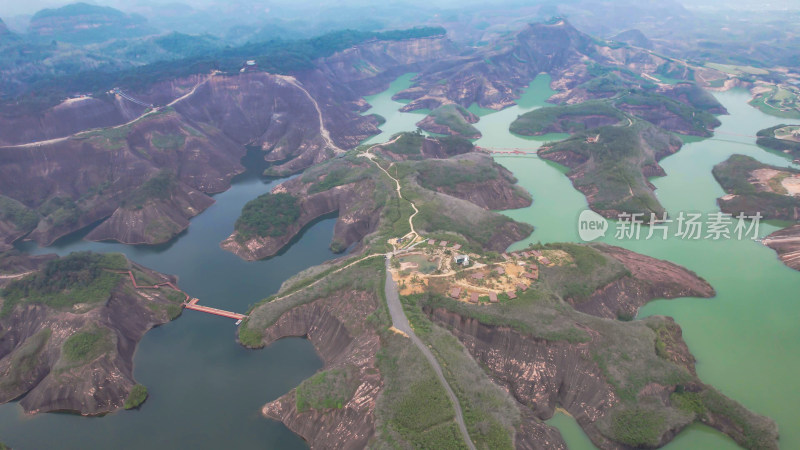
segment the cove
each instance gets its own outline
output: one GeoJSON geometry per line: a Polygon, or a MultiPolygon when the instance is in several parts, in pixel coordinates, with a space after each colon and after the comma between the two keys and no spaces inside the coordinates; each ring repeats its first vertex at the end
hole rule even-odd
{"type": "MultiPolygon", "coordinates": [[[[800,304],[800,273],[784,266],[772,250],[752,240],[693,241],[680,239],[625,241],[613,240],[614,222],[605,242],[685,266],[707,279],[717,291],[717,297],[710,299],[687,298],[652,302],[640,310],[640,316],[670,315],[682,326],[685,341],[697,359],[697,370],[701,379],[752,410],[770,417],[778,423],[781,447],[800,448],[800,434],[795,425],[800,422],[800,384],[796,375],[800,370],[800,304]]],[[[748,105],[749,93],[737,90],[714,94],[731,114],[719,117],[723,124],[712,139],[687,139],[687,144],[677,153],[660,161],[667,175],[653,180],[659,200],[673,216],[680,212],[717,212],[716,199],[724,194],[710,172],[713,166],[737,153],[748,155],[768,164],[787,166],[791,162],[783,155],[757,147],[753,136],[761,129],[781,123],[781,119],[766,115],[748,105]]],[[[504,156],[495,159],[514,173],[520,184],[532,194],[534,201],[532,207],[506,212],[511,218],[532,224],[536,229],[531,237],[511,247],[516,250],[534,242],[580,241],[577,234],[577,217],[588,206],[583,195],[572,187],[564,167],[537,158],[504,156]]],[[[483,116],[476,126],[484,136],[475,143],[484,147],[517,147],[538,148],[542,142],[559,139],[564,136],[520,137],[509,133],[508,126],[519,114],[545,104],[533,105],[525,99],[542,99],[550,95],[548,76],[539,76],[523,95],[523,104],[483,116]]],[[[731,439],[702,425],[692,425],[666,448],[739,448],[731,439]]],[[[567,416],[554,418],[552,423],[560,428],[571,448],[593,448],[573,421],[567,416]]],[[[776,224],[762,223],[758,234],[762,237],[777,229],[776,224]]]]}
{"type": "MultiPolygon", "coordinates": [[[[139,411],[122,411],[102,417],[87,418],[69,414],[50,413],[26,416],[16,402],[0,405],[0,436],[5,443],[18,449],[149,448],[275,448],[288,449],[307,448],[306,443],[280,423],[266,419],[259,413],[263,404],[279,397],[321,368],[322,363],[310,342],[299,338],[283,339],[262,350],[247,350],[236,343],[234,321],[193,311],[185,311],[178,319],[148,332],[140,343],[134,359],[134,374],[138,382],[147,386],[150,396],[139,411]]],[[[28,242],[19,246],[21,250],[36,254],[51,253],[66,254],[73,251],[122,252],[135,261],[159,271],[178,275],[180,287],[207,305],[244,313],[250,305],[276,292],[284,280],[304,269],[336,257],[328,248],[336,218],[323,219],[305,230],[304,234],[273,258],[255,262],[247,262],[219,248],[219,243],[233,231],[233,225],[245,203],[266,192],[283,180],[266,180],[259,176],[263,168],[258,154],[251,150],[242,160],[248,170],[235,178],[230,189],[214,196],[215,204],[193,219],[188,230],[162,246],[133,246],[83,241],[81,233],[61,239],[53,246],[42,249],[28,242]]]]}

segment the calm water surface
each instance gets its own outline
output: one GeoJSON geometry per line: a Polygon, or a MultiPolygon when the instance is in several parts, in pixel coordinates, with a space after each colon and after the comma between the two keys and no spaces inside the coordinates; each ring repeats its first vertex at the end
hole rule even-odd
{"type": "MultiPolygon", "coordinates": [[[[0,439],[17,448],[84,448],[88,447],[143,448],[187,447],[302,448],[305,444],[280,424],[262,418],[258,412],[263,403],[282,395],[322,366],[309,342],[299,339],[285,339],[261,351],[248,351],[234,343],[234,324],[227,320],[187,310],[180,319],[146,334],[135,357],[135,377],[149,388],[151,397],[140,411],[115,413],[103,418],[85,418],[58,413],[24,417],[16,403],[0,406],[0,439]]],[[[607,242],[684,265],[708,280],[718,292],[717,298],[656,301],[643,308],[640,315],[664,314],[674,317],[683,329],[685,338],[696,358],[699,377],[754,410],[779,422],[782,448],[800,448],[800,432],[793,426],[800,422],[800,385],[795,374],[800,373],[800,274],[783,266],[771,250],[753,241],[685,241],[678,239],[621,242],[608,235],[607,242]]],[[[335,219],[325,219],[312,226],[282,254],[265,261],[249,263],[219,249],[217,244],[229,235],[242,206],[280,181],[261,181],[258,167],[239,177],[229,191],[215,196],[217,203],[193,220],[189,230],[167,245],[154,248],[82,241],[73,237],[43,250],[27,244],[22,248],[32,253],[67,252],[78,250],[121,251],[139,263],[180,277],[180,286],[204,304],[239,311],[276,291],[282,281],[300,270],[332,258],[328,247],[335,219]]],[[[767,163],[788,166],[786,157],[753,146],[755,139],[718,133],[719,138],[694,141],[661,162],[668,175],[654,180],[660,201],[673,215],[680,211],[716,212],[715,199],[724,193],[711,175],[711,167],[735,153],[747,154],[767,163]]],[[[509,216],[537,227],[531,238],[512,246],[519,249],[531,242],[579,241],[576,226],[578,214],[587,207],[584,196],[573,188],[563,167],[537,158],[504,156],[495,159],[510,169],[534,198],[532,207],[506,212],[509,216]]],[[[545,141],[564,138],[564,134],[529,138],[509,134],[508,125],[521,113],[541,106],[552,93],[547,75],[536,78],[515,106],[499,112],[470,108],[482,117],[476,126],[484,135],[475,143],[485,147],[537,148],[545,141]]],[[[387,91],[366,98],[373,107],[364,114],[378,113],[387,119],[379,134],[364,143],[380,143],[396,132],[414,130],[425,112],[400,113],[403,103],[390,100],[393,94],[409,86],[413,73],[398,78],[387,91]]],[[[715,94],[732,114],[722,117],[721,131],[745,136],[782,121],[747,106],[748,93],[735,91],[715,94]]],[[[737,448],[731,440],[710,428],[694,424],[670,444],[670,448],[737,448]]],[[[558,413],[549,423],[559,428],[571,449],[594,448],[572,418],[558,413]]],[[[761,224],[761,236],[777,229],[776,224],[761,224]]]]}

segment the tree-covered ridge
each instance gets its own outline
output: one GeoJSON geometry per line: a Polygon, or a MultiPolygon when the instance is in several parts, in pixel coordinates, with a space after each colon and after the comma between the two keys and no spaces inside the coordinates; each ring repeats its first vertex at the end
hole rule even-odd
{"type": "Polygon", "coordinates": [[[297,198],[287,193],[266,193],[249,202],[243,207],[241,215],[234,225],[239,239],[243,242],[256,237],[272,237],[286,234],[289,227],[297,221],[301,213],[297,198]]]}
{"type": "Polygon", "coordinates": [[[561,129],[567,132],[583,131],[587,128],[583,120],[588,116],[598,116],[613,121],[624,121],[625,115],[605,101],[591,100],[583,103],[572,105],[560,105],[535,109],[520,116],[510,125],[510,131],[517,134],[526,135],[537,135],[552,131],[554,125],[559,124],[561,129]]]}
{"type": "Polygon", "coordinates": [[[41,271],[11,282],[0,292],[3,302],[0,317],[9,314],[17,304],[23,302],[40,303],[56,308],[67,307],[80,303],[92,303],[106,300],[121,278],[118,274],[109,272],[108,269],[127,269],[127,261],[122,254],[100,254],[89,252],[76,252],[65,257],[49,261],[41,271]]]}
{"type": "Polygon", "coordinates": [[[629,126],[606,126],[578,133],[567,139],[540,150],[539,155],[546,159],[553,160],[567,166],[572,170],[569,175],[575,187],[586,195],[593,209],[608,217],[614,217],[618,212],[643,213],[648,218],[650,213],[662,214],[664,210],[647,181],[645,171],[649,176],[661,170],[657,164],[657,160],[679,149],[682,144],[678,138],[644,121],[635,121],[629,126]]]}
{"type": "Polygon", "coordinates": [[[712,113],[705,110],[699,109],[655,92],[650,92],[641,90],[630,92],[615,102],[617,107],[658,125],[659,110],[665,110],[683,120],[691,126],[691,134],[702,136],[711,136],[710,130],[722,124],[712,113]]]}
{"type": "Polygon", "coordinates": [[[345,30],[328,33],[314,38],[295,40],[273,40],[214,50],[209,48],[206,40],[195,40],[193,45],[190,40],[174,36],[165,38],[160,44],[179,47],[183,53],[194,56],[168,61],[161,61],[137,67],[115,71],[93,70],[61,75],[44,75],[37,79],[31,79],[26,91],[15,98],[4,98],[0,113],[11,115],[40,110],[54,105],[74,93],[103,93],[115,87],[136,91],[145,89],[160,81],[218,70],[225,73],[238,73],[245,60],[256,60],[259,70],[282,74],[311,69],[315,59],[326,57],[355,45],[372,40],[394,41],[443,35],[447,31],[440,27],[419,27],[410,29],[376,32],[345,30]],[[192,45],[203,47],[202,49],[193,49],[192,45]]]}

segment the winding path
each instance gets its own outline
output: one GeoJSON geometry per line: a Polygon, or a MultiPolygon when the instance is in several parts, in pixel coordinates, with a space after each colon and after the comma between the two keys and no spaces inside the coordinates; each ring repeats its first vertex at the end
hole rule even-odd
{"type": "Polygon", "coordinates": [[[404,312],[399,297],[396,284],[389,269],[389,260],[387,257],[386,264],[386,275],[385,292],[387,304],[392,321],[393,327],[406,334],[419,349],[427,359],[447,393],[454,407],[455,415],[455,419],[464,440],[470,450],[477,450],[469,435],[464,421],[461,407],[457,397],[446,380],[441,367],[435,357],[427,346],[417,337],[410,324],[404,312]]]}
{"type": "Polygon", "coordinates": [[[394,177],[375,160],[375,155],[369,152],[376,146],[389,144],[395,142],[399,137],[399,136],[394,139],[384,144],[376,144],[372,146],[364,153],[362,155],[371,161],[391,179],[395,182],[397,195],[400,199],[408,201],[415,212],[409,216],[409,220],[410,232],[404,236],[404,238],[412,234],[415,238],[411,240],[411,243],[420,236],[416,231],[413,224],[413,218],[420,212],[414,203],[414,202],[403,198],[401,190],[401,185],[398,179],[394,177]]]}
{"type": "Polygon", "coordinates": [[[308,99],[312,102],[317,112],[320,125],[320,134],[328,147],[332,148],[337,153],[344,153],[345,151],[336,145],[330,136],[329,132],[324,124],[322,111],[317,102],[305,88],[299,83],[297,79],[291,76],[283,75],[275,75],[280,79],[294,86],[303,92],[308,99]]]}

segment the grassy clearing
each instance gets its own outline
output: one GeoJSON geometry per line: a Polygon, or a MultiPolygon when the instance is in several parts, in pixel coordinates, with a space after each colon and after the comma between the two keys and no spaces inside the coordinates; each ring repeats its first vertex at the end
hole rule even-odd
{"type": "Polygon", "coordinates": [[[137,383],[136,385],[134,385],[124,403],[123,407],[127,410],[139,408],[142,403],[146,400],[148,396],[148,392],[146,387],[137,383]]]}
{"type": "Polygon", "coordinates": [[[618,261],[589,246],[566,243],[554,243],[556,244],[538,245],[532,248],[539,250],[546,250],[553,249],[566,251],[576,263],[562,266],[546,267],[540,267],[540,278],[542,284],[561,297],[579,303],[586,300],[599,288],[630,274],[628,270],[618,261]]]}
{"type": "Polygon", "coordinates": [[[708,62],[704,65],[707,67],[727,74],[734,75],[748,74],[749,75],[765,75],[769,74],[769,71],[751,66],[743,65],[734,65],[708,62]]]}
{"type": "Polygon", "coordinates": [[[80,331],[74,334],[65,340],[62,346],[62,352],[61,359],[69,365],[80,365],[91,361],[110,350],[113,346],[111,332],[108,328],[92,327],[84,331],[80,331]]]}
{"type": "Polygon", "coordinates": [[[459,159],[455,160],[427,160],[414,164],[414,169],[417,174],[417,179],[420,185],[428,189],[435,190],[438,188],[447,188],[452,189],[463,183],[478,183],[496,179],[500,176],[498,167],[491,163],[488,164],[467,159],[459,159]]]}
{"type": "Polygon", "coordinates": [[[357,374],[354,367],[349,366],[345,368],[338,368],[320,372],[305,380],[296,388],[295,393],[296,408],[299,413],[311,410],[341,409],[352,397],[358,386],[357,374]]]}

